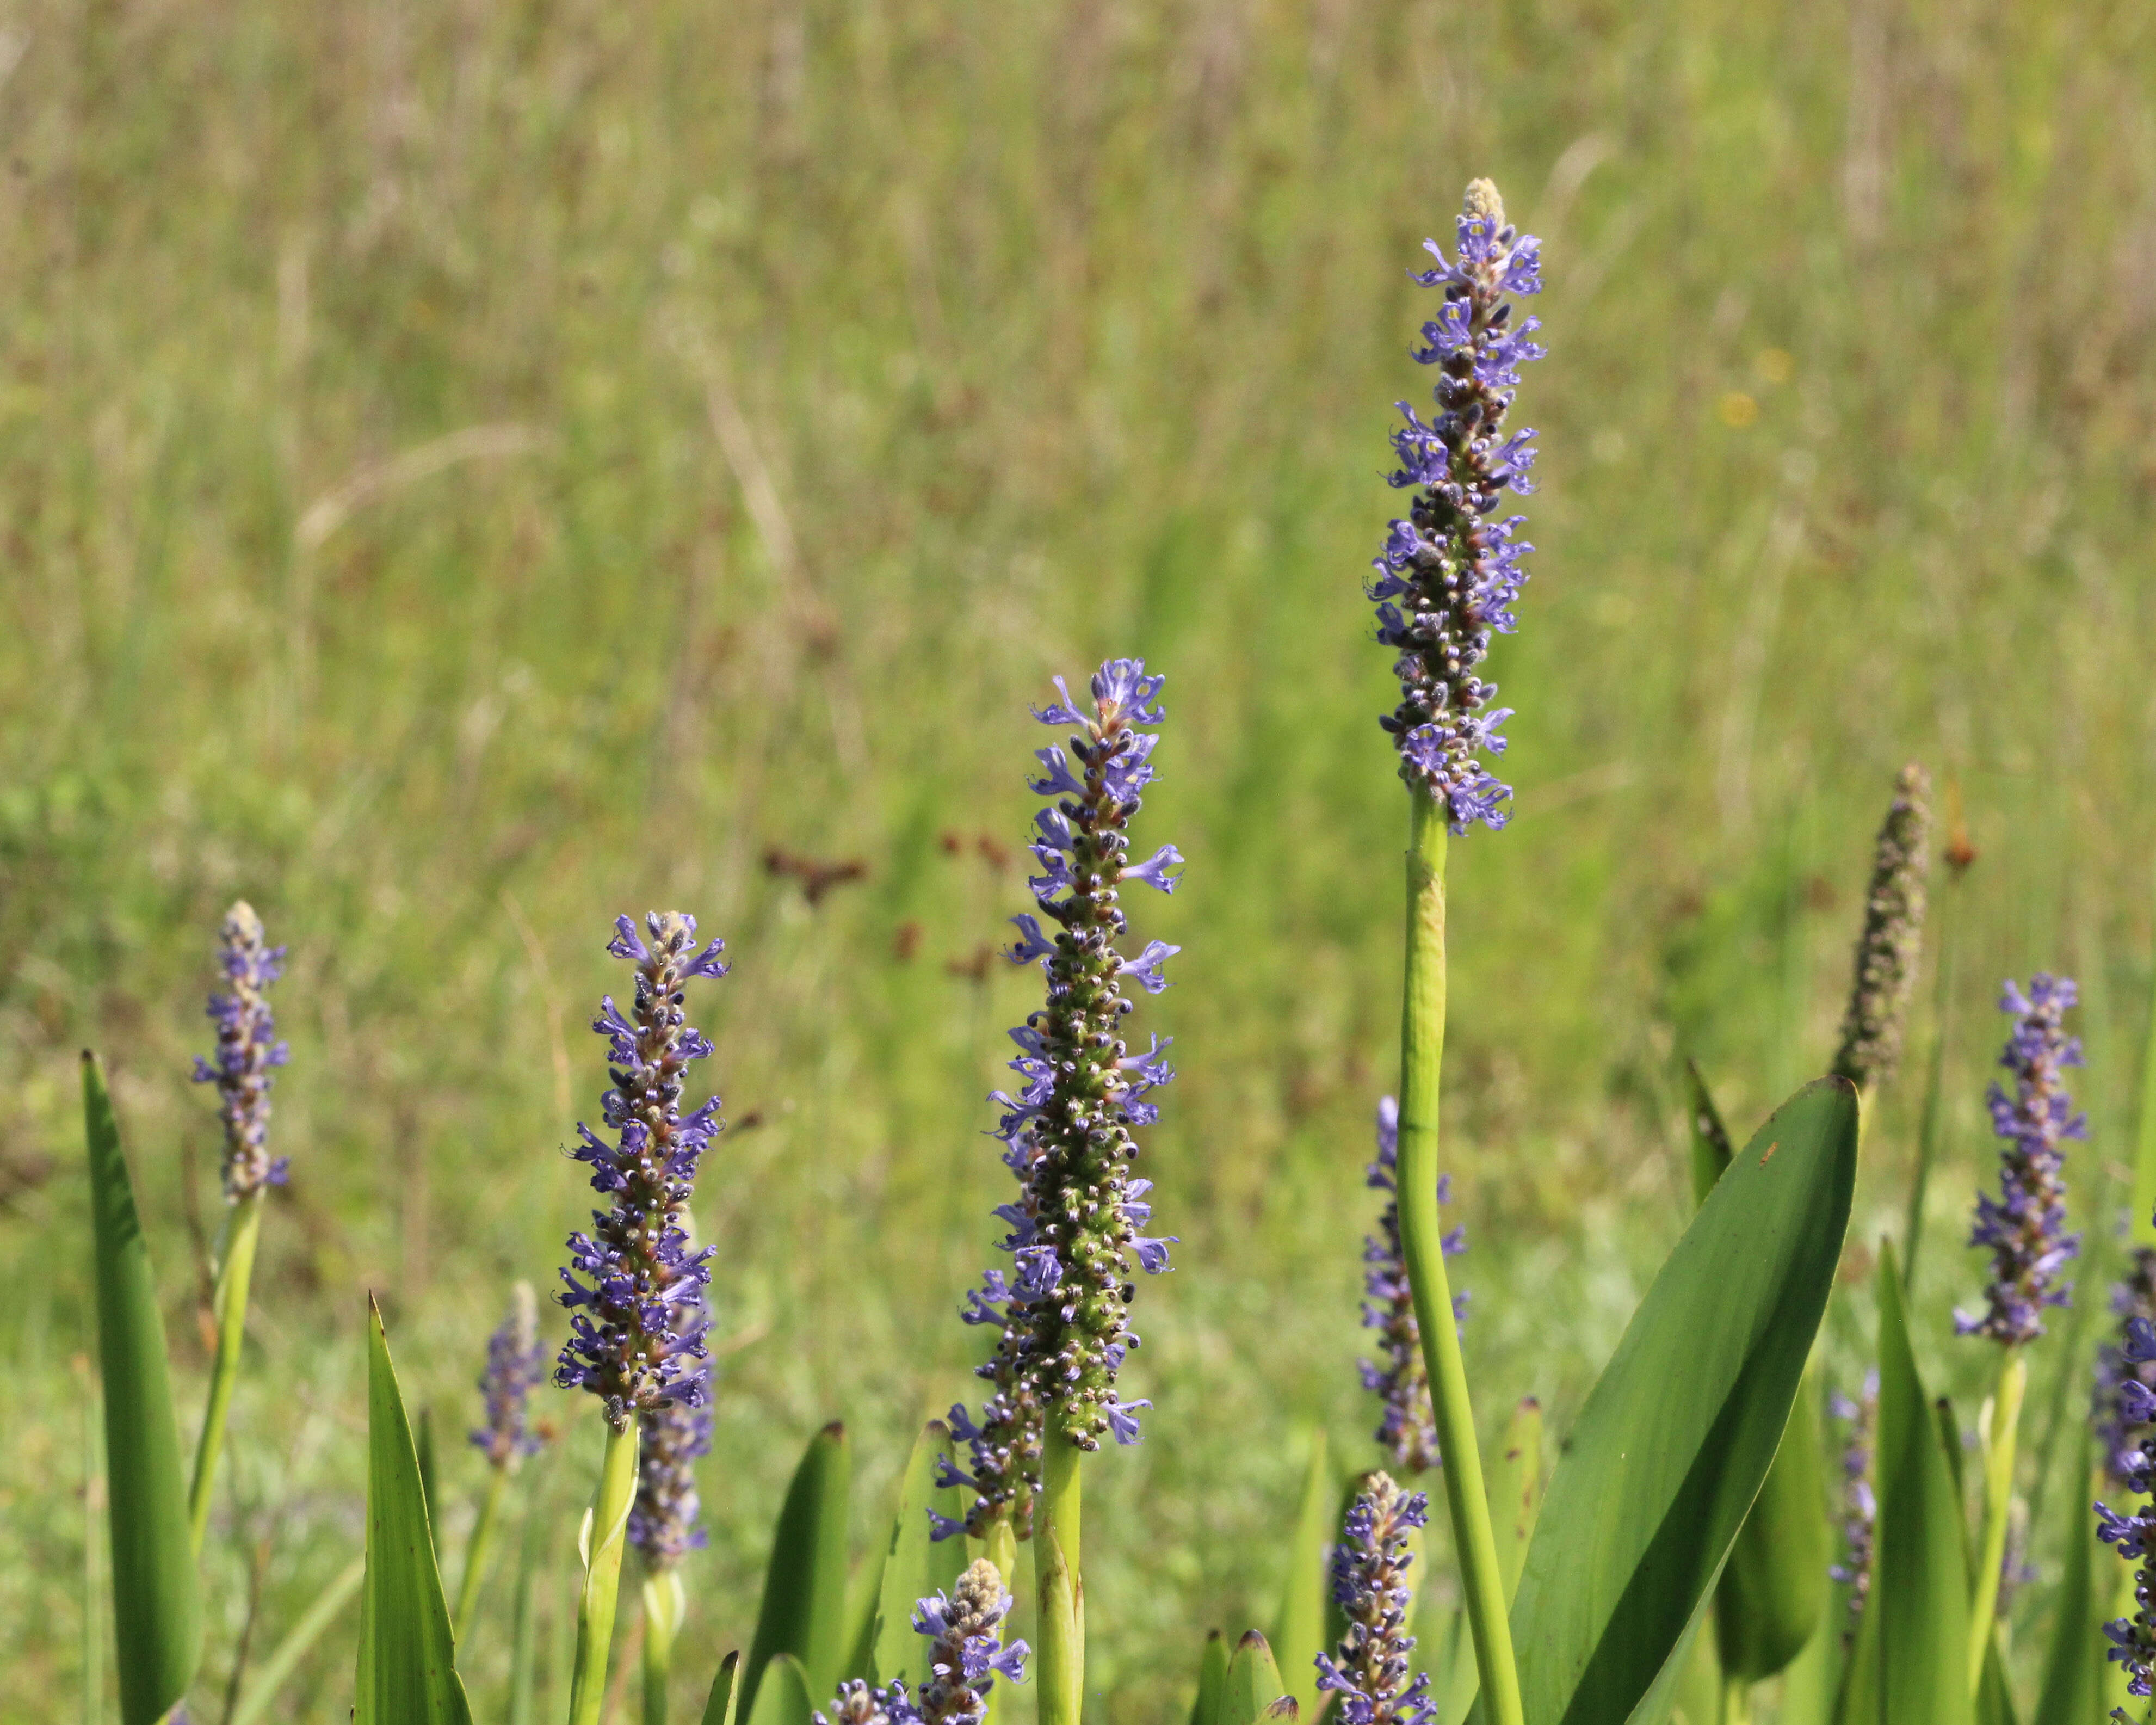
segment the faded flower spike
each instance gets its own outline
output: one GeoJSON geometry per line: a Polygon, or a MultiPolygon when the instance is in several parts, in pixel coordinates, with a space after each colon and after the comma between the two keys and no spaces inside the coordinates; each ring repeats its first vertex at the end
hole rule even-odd
{"type": "Polygon", "coordinates": [[[1878,1378],[1876,1369],[1866,1374],[1858,1401],[1836,1394],[1830,1404],[1835,1418],[1848,1423],[1851,1428],[1842,1457],[1845,1555],[1842,1563],[1830,1567],[1830,1578],[1851,1588],[1843,1641],[1850,1642],[1862,1614],[1871,1582],[1877,1503],[1871,1480],[1872,1449],[1877,1408],[1878,1378]]]}
{"type": "Polygon", "coordinates": [[[863,1679],[843,1681],[828,1712],[818,1711],[811,1715],[815,1725],[918,1725],[920,1717],[902,1682],[895,1680],[885,1689],[878,1690],[863,1679]]]}
{"type": "MultiPolygon", "coordinates": [[[[1377,1119],[1378,1158],[1368,1166],[1368,1185],[1389,1194],[1376,1235],[1365,1237],[1363,1327],[1381,1332],[1384,1368],[1366,1359],[1359,1363],[1364,1388],[1383,1397],[1385,1409],[1376,1437],[1399,1471],[1413,1476],[1441,1462],[1419,1326],[1403,1254],[1397,1200],[1398,1106],[1395,1097],[1382,1097],[1377,1119]]],[[[1448,1258],[1466,1250],[1463,1229],[1455,1228],[1444,1235],[1441,1249],[1448,1258]]],[[[1462,1291],[1452,1301],[1455,1324],[1464,1321],[1470,1295],[1462,1291]]],[[[1449,1176],[1438,1182],[1439,1203],[1449,1199],[1449,1176]]]]}
{"type": "MultiPolygon", "coordinates": [[[[1133,957],[1118,949],[1128,930],[1116,889],[1128,880],[1172,892],[1182,857],[1171,844],[1141,863],[1129,860],[1127,829],[1151,779],[1157,735],[1136,727],[1161,721],[1156,701],[1164,678],[1145,674],[1142,660],[1109,660],[1091,678],[1092,714],[1081,713],[1059,677],[1060,702],[1034,714],[1043,723],[1077,726],[1066,745],[1038,751],[1043,774],[1030,787],[1051,803],[1038,814],[1033,851],[1044,872],[1029,881],[1040,913],[1014,918],[1022,937],[1008,955],[1016,963],[1039,963],[1046,979],[1046,1005],[1010,1034],[1020,1053],[1009,1065],[1024,1081],[1017,1094],[993,1093],[1004,1111],[996,1132],[1021,1192],[999,1209],[1014,1272],[988,1270],[963,1314],[967,1322],[998,1327],[994,1355],[976,1371],[994,1386],[977,1425],[962,1404],[950,1411],[952,1432],[969,1447],[970,1473],[942,1460],[939,1483],[970,1485],[976,1493],[965,1526],[978,1537],[1008,1517],[1021,1538],[1028,1532],[1047,1420],[1085,1450],[1111,1432],[1121,1444],[1138,1440],[1137,1410],[1151,1404],[1117,1400],[1118,1368],[1139,1338],[1127,1327],[1135,1270],[1165,1271],[1173,1237],[1148,1236],[1151,1182],[1130,1175],[1139,1149],[1132,1132],[1158,1117],[1147,1095],[1173,1077],[1158,1037],[1135,1054],[1123,1039],[1123,1019],[1135,1007],[1126,984],[1157,994],[1167,986],[1160,965],[1180,949],[1153,939],[1133,957]]],[[[937,1538],[957,1532],[960,1523],[938,1517],[937,1538]]]]}
{"type": "MultiPolygon", "coordinates": [[[[713,1423],[710,1405],[710,1367],[703,1368],[703,1397],[696,1406],[674,1399],[644,1417],[642,1425],[637,1493],[629,1514],[627,1535],[652,1570],[664,1569],[678,1562],[685,1551],[704,1548],[708,1536],[700,1523],[701,1506],[694,1475],[694,1463],[710,1452],[713,1423]]],[[[701,1296],[676,1308],[676,1331],[701,1336],[709,1329],[709,1313],[701,1296]]]]}
{"type": "Polygon", "coordinates": [[[1335,1656],[1316,1655],[1318,1690],[1340,1693],[1337,1717],[1344,1725],[1427,1725],[1435,1717],[1424,1672],[1408,1678],[1409,1656],[1417,1642],[1404,1629],[1413,1593],[1404,1579],[1414,1560],[1409,1535],[1426,1524],[1427,1496],[1400,1487],[1382,1471],[1370,1474],[1347,1517],[1332,1560],[1332,1598],[1347,1616],[1348,1626],[1335,1656]]]}
{"type": "MultiPolygon", "coordinates": [[[[2112,1645],[2107,1657],[2125,1668],[2129,1694],[2146,1698],[2156,1686],[2156,1601],[2151,1599],[2156,1580],[2156,1502],[2143,1502],[2133,1514],[2119,1514],[2100,1501],[2095,1504],[2100,1540],[2116,1545],[2121,1558],[2135,1564],[2135,1612],[2104,1625],[2112,1645]]],[[[2122,1353],[2125,1364],[2137,1368],[2156,1362],[2156,1327],[2145,1318],[2132,1317],[2127,1322],[2122,1353]]],[[[2136,1445],[2124,1457],[2123,1486],[2145,1500],[2156,1490],[2156,1458],[2145,1445],[2136,1445]]],[[[2133,1377],[2124,1380],[2118,1404],[2121,1420],[2127,1426],[2142,1427],[2156,1420],[2156,1399],[2133,1377]]]]}
{"type": "Polygon", "coordinates": [[[1414,278],[1445,295],[1440,316],[1424,324],[1416,361],[1439,367],[1435,416],[1426,424],[1407,402],[1398,404],[1407,423],[1391,436],[1400,465],[1389,481],[1396,488],[1421,487],[1405,520],[1394,520],[1368,593],[1378,603],[1378,641],[1396,650],[1402,701],[1381,723],[1394,737],[1404,778],[1446,809],[1455,834],[1479,820],[1495,830],[1505,824],[1511,791],[1483,766],[1481,756],[1502,754],[1507,742],[1498,729],[1511,711],[1491,706],[1498,690],[1476,675],[1495,632],[1511,633],[1517,625],[1512,607],[1527,577],[1520,561],[1533,547],[1514,537],[1523,517],[1492,518],[1504,492],[1532,493],[1532,429],[1505,430],[1522,364],[1543,356],[1532,316],[1515,321],[1508,296],[1539,292],[1539,242],[1507,225],[1496,187],[1486,179],[1471,183],[1457,225],[1456,261],[1448,261],[1435,239],[1424,242],[1438,266],[1414,278]]]}
{"type": "Polygon", "coordinates": [[[1003,1645],[998,1633],[1014,1602],[995,1564],[984,1558],[974,1561],[960,1576],[947,1597],[940,1592],[917,1603],[912,1629],[932,1640],[927,1676],[919,1686],[918,1719],[925,1725],[974,1725],[986,1716],[988,1697],[998,1672],[1016,1683],[1024,1681],[1024,1664],[1030,1649],[1023,1640],[1003,1645]]]}
{"type": "Polygon", "coordinates": [[[221,1178],[226,1203],[235,1204],[269,1186],[285,1183],[289,1160],[269,1156],[267,1143],[272,1070],[287,1064],[289,1045],[277,1039],[266,990],[280,977],[285,947],[267,947],[261,921],[249,903],[239,900],[228,911],[221,927],[222,963],[233,992],[210,996],[206,1013],[217,1024],[218,1047],[213,1060],[197,1056],[192,1081],[217,1085],[226,1141],[221,1178]]]}
{"type": "Polygon", "coordinates": [[[2062,1014],[2077,1003],[2074,982],[2040,973],[2032,978],[2026,999],[2011,980],[2005,983],[2000,1007],[2018,1019],[1999,1063],[2016,1077],[2012,1095],[1995,1081],[1987,1096],[1996,1135],[2002,1140],[2000,1198],[1980,1193],[1970,1245],[1991,1248],[1994,1260],[1986,1312],[1979,1317],[1956,1313],[1957,1333],[1980,1333],[2010,1347],[2042,1335],[2041,1309],[2066,1303],[2072,1284],[2052,1285],[2058,1271],[2079,1252],[2079,1236],[2066,1232],[2062,1142],[2087,1137],[2087,1117],[2075,1113],[2063,1083],[2063,1069],[2082,1065],[2082,1045],[2062,1029],[2062,1014]]]}
{"type": "Polygon", "coordinates": [[[1930,782],[1920,763],[1906,765],[1897,778],[1897,793],[1878,834],[1862,929],[1856,950],[1854,979],[1833,1071],[1865,1090],[1890,1080],[1899,1064],[1907,1009],[1918,970],[1929,864],[1930,782]]]}
{"type": "Polygon", "coordinates": [[[609,1042],[613,1088],[602,1097],[603,1122],[618,1140],[610,1144],[579,1123],[582,1145],[572,1156],[593,1167],[592,1187],[613,1199],[610,1210],[593,1213],[593,1231],[572,1234],[560,1303],[572,1309],[571,1337],[562,1351],[553,1378],[562,1388],[586,1387],[598,1395],[615,1431],[625,1430],[633,1415],[678,1402],[696,1409],[706,1397],[703,1322],[676,1321],[699,1309],[712,1248],[690,1252],[683,1224],[698,1158],[720,1127],[716,1095],[684,1119],[680,1111],[684,1067],[711,1054],[711,1044],[685,1020],[683,988],[692,977],[723,978],[722,940],[697,948],[693,917],[671,912],[647,916],[648,947],[628,916],[619,916],[609,952],[636,966],[634,1001],[627,1018],[607,996],[592,1028],[609,1042]]]}
{"type": "Polygon", "coordinates": [[[485,1399],[487,1424],[469,1434],[471,1444],[485,1451],[490,1466],[501,1470],[542,1447],[539,1438],[530,1431],[527,1422],[527,1394],[545,1375],[545,1355],[537,1337],[536,1301],[530,1283],[519,1281],[514,1286],[511,1310],[488,1342],[486,1368],[477,1384],[485,1399]]]}
{"type": "Polygon", "coordinates": [[[2095,1433],[2102,1448],[2106,1475],[2115,1486],[2124,1486],[2136,1463],[2140,1445],[2135,1430],[2148,1420],[2147,1410],[2156,1396],[2156,1357],[2133,1360],[2128,1358],[2128,1340],[2133,1323],[2156,1322],[2156,1248],[2136,1247],[2128,1276],[2113,1288],[2111,1310],[2121,1320],[2118,1339],[2099,1346],[2092,1415],[2095,1433]]]}

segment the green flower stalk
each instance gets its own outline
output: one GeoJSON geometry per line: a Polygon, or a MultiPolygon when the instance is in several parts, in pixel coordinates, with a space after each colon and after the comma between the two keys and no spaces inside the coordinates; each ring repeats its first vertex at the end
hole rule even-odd
{"type": "Polygon", "coordinates": [[[1529,494],[1533,432],[1506,430],[1522,364],[1543,357],[1532,316],[1515,321],[1512,299],[1539,291],[1539,243],[1508,226],[1496,187],[1481,179],[1467,187],[1452,260],[1429,241],[1437,267],[1416,277],[1445,296],[1414,357],[1438,369],[1435,415],[1427,424],[1404,403],[1404,425],[1392,439],[1400,463],[1390,483],[1419,489],[1407,520],[1394,521],[1368,594],[1378,603],[1378,640],[1394,649],[1402,701],[1381,722],[1392,737],[1411,800],[1397,1177],[1399,1236],[1424,1359],[1449,1511],[1488,1725],[1523,1725],[1522,1702],[1444,1250],[1438,1199],[1439,1098],[1446,993],[1445,864],[1447,837],[1478,824],[1501,829],[1511,793],[1482,762],[1505,749],[1496,687],[1477,675],[1495,633],[1511,633],[1528,545],[1515,537],[1520,518],[1496,518],[1504,493],[1529,494]]]}
{"type": "Polygon", "coordinates": [[[215,1253],[213,1308],[218,1341],[209,1397],[198,1441],[188,1505],[192,1543],[198,1557],[204,1543],[215,1476],[239,1369],[264,1190],[287,1179],[288,1159],[271,1157],[268,1146],[272,1072],[288,1061],[289,1045],[277,1038],[266,991],[280,976],[285,948],[267,946],[262,922],[249,903],[239,900],[228,911],[221,927],[222,963],[232,993],[211,995],[206,1012],[217,1026],[218,1048],[213,1059],[196,1058],[194,1081],[216,1085],[226,1142],[221,1178],[228,1213],[215,1253]]]}

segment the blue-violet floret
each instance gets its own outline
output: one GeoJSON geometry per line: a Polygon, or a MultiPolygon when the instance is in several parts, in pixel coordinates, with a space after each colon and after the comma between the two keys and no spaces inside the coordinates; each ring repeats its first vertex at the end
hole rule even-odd
{"type": "Polygon", "coordinates": [[[1340,1695],[1337,1714],[1343,1725],[1428,1725],[1435,1717],[1426,1673],[1408,1676],[1409,1656],[1417,1641],[1404,1628],[1414,1592],[1404,1579],[1414,1559],[1409,1534],[1426,1524],[1427,1497],[1398,1486],[1383,1472],[1368,1475],[1343,1524],[1343,1538],[1332,1551],[1332,1597],[1347,1618],[1347,1628],[1334,1655],[1317,1654],[1317,1688],[1340,1695]]]}

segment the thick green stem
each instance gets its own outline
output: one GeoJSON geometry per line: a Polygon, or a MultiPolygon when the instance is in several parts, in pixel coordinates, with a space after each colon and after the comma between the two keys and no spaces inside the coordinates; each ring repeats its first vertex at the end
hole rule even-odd
{"type": "Polygon", "coordinates": [[[1509,1628],[1506,1587],[1497,1554],[1443,1252],[1437,1197],[1440,1071],[1446,1006],[1445,865],[1447,834],[1444,814],[1419,788],[1414,792],[1410,845],[1407,857],[1408,896],[1397,1182],[1402,1239],[1431,1390],[1433,1408],[1444,1463],[1441,1471],[1488,1725],[1525,1725],[1522,1702],[1509,1628]]]}
{"type": "Polygon", "coordinates": [[[262,1196],[259,1190],[244,1196],[229,1214],[214,1286],[213,1310],[218,1338],[208,1400],[198,1441],[188,1505],[192,1551],[198,1558],[204,1543],[215,1476],[229,1409],[239,1372],[253,1266],[259,1231],[262,1196]]]}
{"type": "Polygon", "coordinates": [[[685,1615],[685,1592],[678,1571],[670,1568],[647,1576],[642,1585],[642,1597],[645,1630],[643,1652],[643,1725],[665,1725],[672,1654],[675,1639],[685,1615]]]}
{"type": "Polygon", "coordinates": [[[1721,1694],[1720,1725],[1751,1725],[1751,1685],[1748,1680],[1738,1676],[1724,1675],[1721,1694]]]}
{"type": "Polygon", "coordinates": [[[1044,1441],[1043,1486],[1035,1500],[1034,1534],[1038,1632],[1037,1688],[1040,1725],[1081,1725],[1083,1707],[1085,1649],[1084,1603],[1081,1559],[1081,1508],[1080,1466],[1082,1452],[1052,1425],[1044,1441]]]}
{"type": "Polygon", "coordinates": [[[508,1473],[507,1466],[490,1466],[489,1481],[467,1548],[453,1622],[454,1640],[459,1646],[466,1641],[476,1609],[480,1584],[501,1503],[505,1493],[508,1473]]]}
{"type": "Polygon", "coordinates": [[[2021,1348],[2010,1347],[2005,1353],[1984,1435],[1984,1520],[1970,1622],[1968,1666],[1969,1692],[1973,1698],[1979,1692],[1992,1638],[2008,1532],[2019,1418],[2025,1388],[2026,1364],[2021,1348]]]}
{"type": "Polygon", "coordinates": [[[599,1480],[583,1538],[586,1570],[579,1599],[575,1654],[571,1683],[569,1725],[598,1725],[604,1706],[607,1667],[616,1614],[619,1574],[624,1549],[627,1523],[637,1487],[638,1425],[634,1416],[622,1431],[608,1429],[599,1480]]]}

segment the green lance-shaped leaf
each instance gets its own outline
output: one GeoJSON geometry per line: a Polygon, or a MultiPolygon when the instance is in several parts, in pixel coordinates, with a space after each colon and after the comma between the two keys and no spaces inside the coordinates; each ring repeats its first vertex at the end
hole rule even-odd
{"type": "Polygon", "coordinates": [[[1327,1464],[1327,1443],[1322,1428],[1312,1432],[1306,1476],[1296,1520],[1286,1557],[1279,1607],[1275,1618],[1271,1643],[1283,1667],[1286,1686],[1304,1714],[1312,1714],[1317,1702],[1316,1656],[1324,1649],[1330,1597],[1327,1558],[1335,1530],[1334,1514],[1337,1489],[1327,1464]]]}
{"type": "Polygon", "coordinates": [[[790,1653],[798,1662],[809,1693],[827,1699],[834,1690],[845,1649],[847,1571],[846,1533],[851,1457],[844,1425],[834,1420],[813,1437],[789,1486],[776,1525],[762,1603],[744,1676],[742,1710],[753,1725],[767,1725],[758,1718],[757,1706],[766,1668],[778,1655],[790,1653]]]}
{"type": "MultiPolygon", "coordinates": [[[[791,1653],[781,1651],[767,1661],[748,1715],[749,1725],[811,1725],[810,1715],[819,1702],[812,1698],[812,1685],[802,1662],[791,1653]]],[[[817,1688],[813,1693],[821,1697],[825,1692],[817,1688]]]]}
{"type": "Polygon", "coordinates": [[[2032,1725],[2090,1725],[2107,1713],[2103,1686],[2106,1640],[2102,1628],[2105,1617],[2097,1585],[2098,1549],[2095,1518],[2082,1507],[2100,1495],[2100,1482],[2094,1476],[2092,1439],[2084,1425],[2074,1479],[2087,1488],[2068,1500],[2069,1522],[2051,1644],[2032,1725]]]}
{"type": "Polygon", "coordinates": [[[1733,1145],[1724,1121],[1696,1063],[1688,1057],[1686,1062],[1691,1169],[1695,1206],[1703,1203],[1733,1158],[1733,1145]]]}
{"type": "Polygon", "coordinates": [[[1190,1717],[1190,1725],[1217,1725],[1219,1711],[1224,1688],[1229,1658],[1224,1635],[1217,1628],[1209,1631],[1201,1657],[1198,1687],[1190,1717]]]}
{"type": "Polygon", "coordinates": [[[931,1510],[953,1521],[962,1517],[959,1487],[935,1485],[936,1459],[948,1451],[952,1436],[942,1421],[927,1423],[914,1446],[901,1482],[899,1502],[884,1558],[875,1600],[871,1665],[863,1671],[880,1686],[897,1679],[914,1688],[926,1676],[925,1661],[930,1642],[911,1627],[916,1602],[937,1592],[947,1593],[967,1563],[964,1539],[955,1537],[940,1542],[932,1539],[931,1510]]]}
{"type": "Polygon", "coordinates": [[[365,1577],[362,1597],[362,1631],[357,1671],[355,1725],[471,1725],[467,1698],[455,1668],[449,1614],[436,1563],[415,1446],[378,1309],[371,1296],[368,1303],[368,1449],[365,1577]]]}
{"type": "Polygon", "coordinates": [[[725,1656],[713,1683],[701,1720],[701,1725],[736,1725],[738,1710],[741,1656],[738,1651],[731,1651],[725,1656]]]}
{"type": "Polygon", "coordinates": [[[1510,1616],[1528,1725],[1617,1725],[1646,1694],[1717,1575],[1774,1458],[1832,1283],[1847,1223],[1856,1154],[1857,1096],[1844,1080],[1819,1079],[1778,1110],[1726,1171],[1661,1270],[1580,1414],[1548,1492],[1510,1616]]]}
{"type": "Polygon", "coordinates": [[[104,1404],[115,1635],[123,1725],[152,1725],[183,1698],[200,1661],[202,1620],[190,1537],[181,1449],[154,1276],[109,1094],[94,1057],[85,1050],[82,1063],[85,1117],[93,1223],[92,1259],[104,1404]]]}
{"type": "Polygon", "coordinates": [[[1261,1633],[1253,1630],[1244,1634],[1228,1663],[1214,1725],[1256,1725],[1260,1719],[1281,1717],[1277,1707],[1284,1699],[1291,1702],[1270,1645],[1261,1633]]]}
{"type": "Polygon", "coordinates": [[[1970,1725],[1974,1715],[1968,1679],[1969,1577],[1962,1499],[1949,1462],[1938,1414],[1925,1394],[1911,1348],[1893,1249],[1884,1241],[1875,1280],[1879,1307],[1879,1398],[1874,1466],[1877,1503],[1872,1579],[1846,1681],[1840,1725],[1970,1725]]]}

